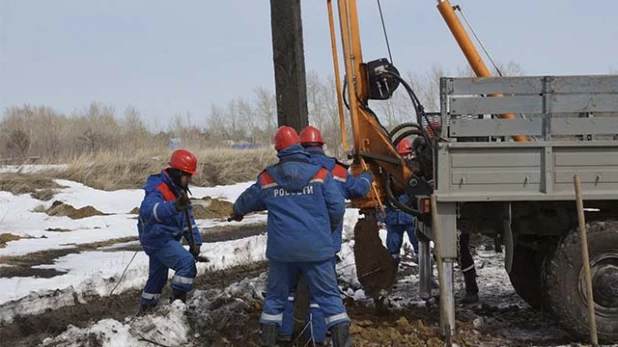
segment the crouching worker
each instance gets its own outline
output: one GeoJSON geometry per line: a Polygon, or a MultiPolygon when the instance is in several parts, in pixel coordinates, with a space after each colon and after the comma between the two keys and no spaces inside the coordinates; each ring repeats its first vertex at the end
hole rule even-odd
{"type": "Polygon", "coordinates": [[[157,305],[158,300],[167,281],[169,269],[173,269],[175,274],[171,282],[172,290],[172,301],[177,300],[186,301],[187,293],[191,290],[197,272],[195,261],[200,252],[201,242],[200,235],[194,220],[192,208],[187,195],[192,176],[196,174],[197,160],[195,156],[187,150],[181,149],[174,151],[169,162],[169,166],[160,173],[149,176],[144,187],[145,197],[140,206],[138,229],[140,242],[144,251],[149,257],[149,277],[140,299],[140,313],[143,314],[157,305]],[[186,250],[180,242],[183,236],[188,240],[190,239],[187,212],[189,216],[195,242],[195,249],[186,250]]]}
{"type": "Polygon", "coordinates": [[[335,252],[332,233],[337,231],[342,222],[345,209],[345,203],[338,187],[328,170],[311,162],[309,153],[300,145],[300,137],[292,127],[280,127],[275,136],[275,148],[278,153],[279,163],[268,167],[258,176],[258,181],[241,194],[233,205],[234,220],[242,220],[242,216],[253,211],[268,210],[267,225],[267,242],[266,255],[269,261],[267,292],[260,321],[260,346],[275,346],[279,329],[282,325],[284,311],[287,304],[290,290],[291,277],[300,272],[306,280],[310,295],[319,306],[324,315],[326,326],[331,330],[334,347],[350,347],[349,325],[350,321],[340,296],[333,261],[335,252]]]}

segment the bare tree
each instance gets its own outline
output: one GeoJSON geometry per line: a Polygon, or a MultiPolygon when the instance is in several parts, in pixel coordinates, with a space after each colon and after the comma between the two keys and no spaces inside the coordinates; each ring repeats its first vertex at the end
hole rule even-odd
{"type": "Polygon", "coordinates": [[[277,119],[275,95],[273,92],[269,91],[262,87],[259,87],[254,90],[257,99],[255,112],[263,125],[263,129],[265,134],[260,140],[261,143],[268,143],[275,132],[277,123],[277,119]]]}
{"type": "Polygon", "coordinates": [[[211,109],[209,114],[207,118],[207,130],[211,133],[211,137],[215,140],[227,140],[229,136],[226,127],[226,115],[224,110],[219,107],[215,105],[211,105],[211,109]]]}

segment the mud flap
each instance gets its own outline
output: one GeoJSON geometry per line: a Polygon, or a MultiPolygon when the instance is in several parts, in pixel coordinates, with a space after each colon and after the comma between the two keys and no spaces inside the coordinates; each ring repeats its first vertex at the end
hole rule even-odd
{"type": "Polygon", "coordinates": [[[383,245],[379,235],[379,229],[375,220],[371,218],[367,219],[363,218],[358,220],[355,226],[354,231],[355,242],[354,247],[355,265],[358,279],[366,293],[371,296],[376,297],[381,295],[383,291],[390,291],[395,282],[396,274],[396,270],[393,259],[386,248],[383,245]]]}

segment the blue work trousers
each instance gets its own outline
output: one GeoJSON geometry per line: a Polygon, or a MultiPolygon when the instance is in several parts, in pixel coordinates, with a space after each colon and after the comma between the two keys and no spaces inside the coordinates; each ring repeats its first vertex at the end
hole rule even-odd
{"type": "Polygon", "coordinates": [[[415,234],[415,225],[412,223],[408,224],[386,224],[387,233],[387,237],[386,242],[388,251],[392,255],[396,262],[398,262],[400,252],[403,242],[404,233],[408,232],[407,233],[411,244],[412,244],[415,254],[419,255],[418,254],[418,242],[417,238],[415,234]]]}
{"type": "MultiPolygon", "coordinates": [[[[280,328],[293,330],[293,314],[290,329],[287,324],[283,328],[283,318],[286,307],[289,303],[289,295],[293,287],[289,284],[297,282],[297,277],[299,273],[303,275],[307,284],[312,302],[318,305],[313,308],[318,308],[323,317],[316,320],[323,320],[326,328],[325,330],[337,324],[345,323],[350,321],[342,301],[337,283],[336,274],[333,264],[333,258],[327,260],[318,262],[291,262],[269,261],[269,268],[267,293],[262,314],[260,320],[261,324],[278,324],[280,328]]],[[[286,335],[291,335],[292,331],[288,331],[286,335]]]]}
{"type": "Polygon", "coordinates": [[[179,241],[171,240],[149,255],[149,276],[143,292],[140,299],[140,303],[144,305],[156,305],[161,294],[163,288],[167,282],[169,269],[173,269],[175,274],[172,280],[172,288],[181,291],[188,292],[192,289],[193,283],[197,273],[194,257],[183,247],[179,241]]]}

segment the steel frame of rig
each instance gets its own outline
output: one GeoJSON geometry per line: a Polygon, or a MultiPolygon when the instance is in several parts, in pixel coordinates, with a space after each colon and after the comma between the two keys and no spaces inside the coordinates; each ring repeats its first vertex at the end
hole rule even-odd
{"type": "Polygon", "coordinates": [[[478,78],[440,78],[441,111],[436,114],[428,114],[411,88],[388,59],[363,62],[356,0],[337,0],[340,33],[345,75],[341,84],[335,22],[332,0],[327,1],[342,138],[346,149],[346,108],[352,128],[351,170],[354,174],[369,168],[376,178],[369,196],[351,200],[364,216],[355,227],[355,257],[359,281],[370,294],[380,298],[395,281],[394,267],[377,234],[376,216],[389,204],[417,217],[420,252],[420,293],[425,299],[431,295],[431,264],[429,241],[434,240],[440,285],[441,327],[445,337],[455,334],[455,300],[453,290],[453,267],[458,258],[458,232],[482,233],[494,236],[505,249],[505,266],[515,290],[533,307],[548,309],[574,336],[585,337],[589,332],[581,260],[578,256],[577,217],[572,177],[575,173],[581,177],[589,224],[589,249],[597,327],[601,341],[615,341],[618,337],[618,158],[618,76],[558,76],[492,77],[448,0],[438,0],[438,8],[478,78]],[[388,100],[398,87],[403,87],[410,97],[417,118],[387,131],[369,106],[368,100],[388,100]],[[409,136],[415,137],[414,158],[411,163],[404,162],[395,149],[398,142],[409,136]],[[377,256],[371,259],[357,250],[374,249],[377,256]],[[403,204],[396,197],[404,192],[411,198],[409,204],[403,204]]]}

